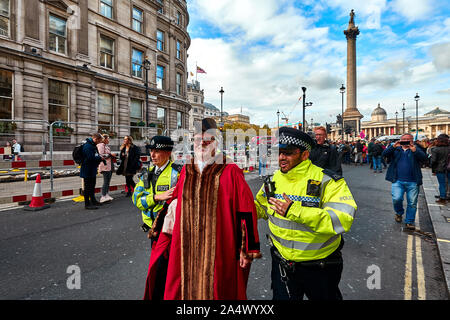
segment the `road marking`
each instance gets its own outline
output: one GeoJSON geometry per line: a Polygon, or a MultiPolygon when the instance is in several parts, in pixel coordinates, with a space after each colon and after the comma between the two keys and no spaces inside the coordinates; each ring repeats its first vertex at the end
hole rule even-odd
{"type": "MultiPolygon", "coordinates": [[[[415,242],[416,244],[416,263],[418,290],[418,300],[426,300],[426,293],[425,280],[423,263],[422,256],[422,250],[421,245],[422,239],[419,237],[417,237],[415,242]]],[[[420,230],[420,228],[419,207],[418,205],[417,208],[417,226],[420,230]]]]}
{"type": "Polygon", "coordinates": [[[411,300],[412,296],[412,260],[413,242],[414,238],[412,235],[408,235],[406,253],[405,277],[404,294],[404,300],[411,300]]]}
{"type": "Polygon", "coordinates": [[[439,239],[438,237],[437,241],[450,243],[450,240],[444,239],[439,239]]]}

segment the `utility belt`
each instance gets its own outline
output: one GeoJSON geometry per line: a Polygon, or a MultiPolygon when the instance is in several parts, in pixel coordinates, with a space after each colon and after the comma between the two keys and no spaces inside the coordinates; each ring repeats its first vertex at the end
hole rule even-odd
{"type": "Polygon", "coordinates": [[[324,269],[328,266],[335,266],[343,263],[341,249],[343,246],[343,238],[339,247],[331,254],[328,257],[321,259],[306,261],[297,262],[288,260],[284,258],[278,250],[272,243],[271,239],[269,238],[271,246],[271,250],[272,256],[276,258],[285,271],[292,274],[297,269],[305,267],[318,268],[324,269]]]}

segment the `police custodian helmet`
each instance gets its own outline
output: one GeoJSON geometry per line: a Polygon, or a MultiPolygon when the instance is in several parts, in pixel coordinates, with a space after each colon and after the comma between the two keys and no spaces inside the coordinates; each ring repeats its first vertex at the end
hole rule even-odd
{"type": "Polygon", "coordinates": [[[154,150],[152,149],[161,150],[172,151],[174,146],[174,143],[170,137],[164,136],[153,136],[151,140],[149,145],[149,149],[154,150]]]}
{"type": "Polygon", "coordinates": [[[291,148],[293,147],[301,149],[303,151],[307,150],[311,151],[315,144],[314,140],[307,134],[297,129],[290,127],[281,127],[279,130],[279,148],[291,148]]]}

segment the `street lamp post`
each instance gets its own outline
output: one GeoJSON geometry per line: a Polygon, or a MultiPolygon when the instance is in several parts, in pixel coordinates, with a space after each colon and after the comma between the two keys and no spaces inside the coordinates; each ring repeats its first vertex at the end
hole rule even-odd
{"type": "Polygon", "coordinates": [[[405,107],[405,103],[403,103],[403,107],[402,109],[403,115],[402,134],[406,133],[405,132],[405,111],[406,111],[405,107]]]}
{"type": "Polygon", "coordinates": [[[397,136],[398,132],[398,121],[397,123],[398,119],[398,113],[396,110],[395,115],[396,119],[395,126],[395,133],[397,136]]]}
{"type": "Polygon", "coordinates": [[[146,120],[147,134],[148,136],[149,118],[149,107],[148,94],[149,96],[148,90],[149,86],[148,85],[148,73],[151,64],[147,56],[146,56],[144,60],[145,78],[145,86],[146,104],[146,120]]]}
{"type": "Polygon", "coordinates": [[[302,127],[302,131],[305,132],[305,114],[306,102],[305,104],[306,96],[306,89],[307,89],[306,87],[302,87],[303,95],[303,116],[302,127]]]}
{"type": "Polygon", "coordinates": [[[277,127],[279,130],[279,120],[280,112],[278,109],[277,114],[277,127]]]}
{"type": "Polygon", "coordinates": [[[221,123],[220,126],[222,126],[223,120],[223,95],[224,91],[222,86],[221,89],[219,92],[221,95],[221,110],[220,119],[221,123]]]}
{"type": "Polygon", "coordinates": [[[417,92],[416,95],[414,98],[416,102],[416,135],[418,138],[418,132],[419,128],[418,125],[418,102],[420,98],[417,92]]]}
{"type": "Polygon", "coordinates": [[[341,137],[343,141],[344,139],[344,122],[343,118],[344,108],[344,99],[345,87],[343,83],[340,89],[340,91],[342,98],[342,105],[341,122],[341,137]]]}

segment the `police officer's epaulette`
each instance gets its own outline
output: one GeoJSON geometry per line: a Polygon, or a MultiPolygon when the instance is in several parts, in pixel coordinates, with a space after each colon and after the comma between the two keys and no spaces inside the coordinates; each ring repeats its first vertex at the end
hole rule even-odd
{"type": "Polygon", "coordinates": [[[180,173],[182,169],[183,165],[181,164],[173,163],[172,166],[172,168],[176,170],[176,171],[180,173]]]}
{"type": "Polygon", "coordinates": [[[335,172],[331,170],[327,169],[323,169],[322,172],[327,175],[331,177],[334,181],[337,181],[343,178],[342,176],[335,172]]]}

